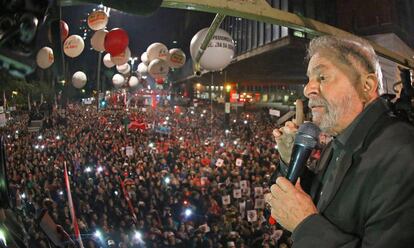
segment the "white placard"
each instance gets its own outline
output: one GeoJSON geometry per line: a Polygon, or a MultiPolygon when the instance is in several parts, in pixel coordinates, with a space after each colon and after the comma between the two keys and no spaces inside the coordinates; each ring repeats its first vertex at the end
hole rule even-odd
{"type": "Polygon", "coordinates": [[[224,162],[224,160],[220,158],[218,160],[217,158],[216,165],[218,167],[222,167],[224,162]]]}
{"type": "Polygon", "coordinates": [[[131,146],[127,146],[126,148],[125,146],[126,155],[128,156],[132,156],[133,154],[133,147],[131,146]]]}
{"type": "Polygon", "coordinates": [[[256,187],[255,186],[254,191],[256,197],[264,195],[263,194],[263,187],[256,187]]]}
{"type": "Polygon", "coordinates": [[[236,166],[237,166],[241,167],[243,162],[243,160],[239,158],[237,158],[236,161],[236,166]]]}
{"type": "Polygon", "coordinates": [[[230,195],[224,195],[226,196],[222,196],[222,204],[225,205],[229,205],[231,202],[230,195]]]}
{"type": "Polygon", "coordinates": [[[257,221],[257,211],[255,210],[248,210],[247,213],[247,219],[249,222],[253,222],[257,221]]]}
{"type": "Polygon", "coordinates": [[[255,207],[253,208],[258,209],[264,209],[265,204],[265,200],[260,198],[256,198],[255,201],[255,207]]]}
{"type": "Polygon", "coordinates": [[[250,196],[251,195],[251,191],[250,187],[246,187],[248,188],[243,188],[242,190],[242,194],[246,196],[250,196]]]}
{"type": "Polygon", "coordinates": [[[270,109],[269,112],[270,115],[280,117],[280,111],[275,109],[270,109]]]}
{"type": "Polygon", "coordinates": [[[235,199],[239,199],[243,196],[242,195],[241,189],[234,189],[233,192],[233,196],[235,199]]]}
{"type": "Polygon", "coordinates": [[[241,180],[240,183],[240,187],[243,189],[248,187],[248,181],[246,180],[241,180]]]}

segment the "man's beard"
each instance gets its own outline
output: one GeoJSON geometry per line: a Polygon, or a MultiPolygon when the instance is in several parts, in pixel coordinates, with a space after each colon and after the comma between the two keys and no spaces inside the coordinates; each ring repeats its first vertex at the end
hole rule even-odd
{"type": "Polygon", "coordinates": [[[338,133],[334,129],[337,125],[340,117],[346,114],[346,110],[349,104],[350,104],[351,100],[350,96],[346,95],[341,97],[338,102],[333,104],[329,104],[326,99],[321,96],[316,98],[309,99],[308,107],[316,107],[316,106],[324,108],[324,113],[317,113],[312,112],[314,121],[320,128],[324,132],[335,137],[338,133]]]}

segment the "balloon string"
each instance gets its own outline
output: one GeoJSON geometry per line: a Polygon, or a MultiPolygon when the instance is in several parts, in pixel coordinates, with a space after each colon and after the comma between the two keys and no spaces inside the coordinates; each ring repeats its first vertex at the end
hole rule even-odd
{"type": "MultiPolygon", "coordinates": [[[[210,122],[211,138],[211,142],[213,145],[213,118],[214,120],[213,111],[213,105],[212,94],[212,90],[214,79],[214,72],[211,72],[210,92],[209,97],[210,95],[210,105],[211,117],[210,122]]],[[[211,156],[210,161],[213,161],[213,149],[211,149],[211,156]]]]}
{"type": "MultiPolygon", "coordinates": [[[[65,60],[65,56],[63,46],[63,42],[61,39],[60,44],[61,53],[62,61],[62,68],[63,78],[67,79],[66,78],[66,71],[65,60]]],[[[60,22],[62,19],[62,5],[59,5],[59,31],[60,33],[61,31],[60,28],[61,30],[60,22]]],[[[61,38],[61,36],[59,32],[59,34],[61,38]]]]}

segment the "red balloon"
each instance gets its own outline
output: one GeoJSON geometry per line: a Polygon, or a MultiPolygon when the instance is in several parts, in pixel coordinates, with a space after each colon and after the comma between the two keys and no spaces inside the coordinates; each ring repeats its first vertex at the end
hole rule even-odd
{"type": "Polygon", "coordinates": [[[115,28],[108,32],[108,33],[105,37],[104,46],[106,51],[112,55],[110,56],[115,56],[120,54],[125,51],[125,50],[129,43],[129,38],[127,32],[124,30],[119,28],[115,28]]]}
{"type": "Polygon", "coordinates": [[[164,83],[164,79],[162,78],[158,78],[155,80],[157,84],[163,84],[164,83]]]}
{"type": "Polygon", "coordinates": [[[60,20],[60,27],[61,41],[64,41],[68,36],[69,32],[69,28],[67,23],[62,20],[60,20]]]}
{"type": "MultiPolygon", "coordinates": [[[[60,34],[61,42],[64,42],[66,38],[67,38],[69,33],[69,29],[68,25],[65,21],[61,20],[60,21],[60,34]]],[[[51,28],[49,28],[48,34],[48,38],[51,43],[53,43],[52,38],[51,28]]]]}

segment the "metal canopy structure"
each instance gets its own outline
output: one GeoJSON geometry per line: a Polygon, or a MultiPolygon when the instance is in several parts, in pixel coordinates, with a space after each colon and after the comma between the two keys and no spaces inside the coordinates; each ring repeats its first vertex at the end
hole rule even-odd
{"type": "MultiPolygon", "coordinates": [[[[315,20],[277,9],[273,8],[264,0],[163,0],[161,7],[182,9],[207,12],[243,18],[252,20],[261,21],[272,24],[286,27],[313,35],[318,36],[326,34],[348,36],[355,36],[352,34],[340,29],[315,20]]],[[[379,45],[374,42],[369,41],[372,45],[378,54],[397,63],[402,66],[410,69],[414,69],[414,59],[402,56],[379,45]]],[[[103,2],[95,0],[60,0],[60,5],[65,6],[87,2],[92,3],[103,2]]],[[[105,1],[109,6],[111,1],[105,1]]]]}
{"type": "MultiPolygon", "coordinates": [[[[250,19],[283,26],[304,32],[312,35],[319,36],[325,34],[347,36],[354,36],[354,35],[345,31],[323,23],[288,12],[273,8],[264,0],[164,0],[162,4],[163,7],[202,11],[250,19]]],[[[370,42],[378,54],[397,63],[406,68],[414,69],[414,59],[412,58],[402,56],[383,47],[371,41],[370,42]]]]}
{"type": "MultiPolygon", "coordinates": [[[[218,82],[237,82],[243,84],[279,84],[283,85],[290,84],[305,84],[307,79],[306,74],[306,62],[305,60],[307,39],[293,36],[287,36],[277,40],[254,49],[250,52],[242,54],[234,58],[232,62],[228,65],[222,73],[218,72],[214,74],[214,80],[218,82]]],[[[176,82],[206,83],[211,81],[211,72],[204,72],[200,77],[192,74],[185,77],[179,78],[176,82]]]]}

